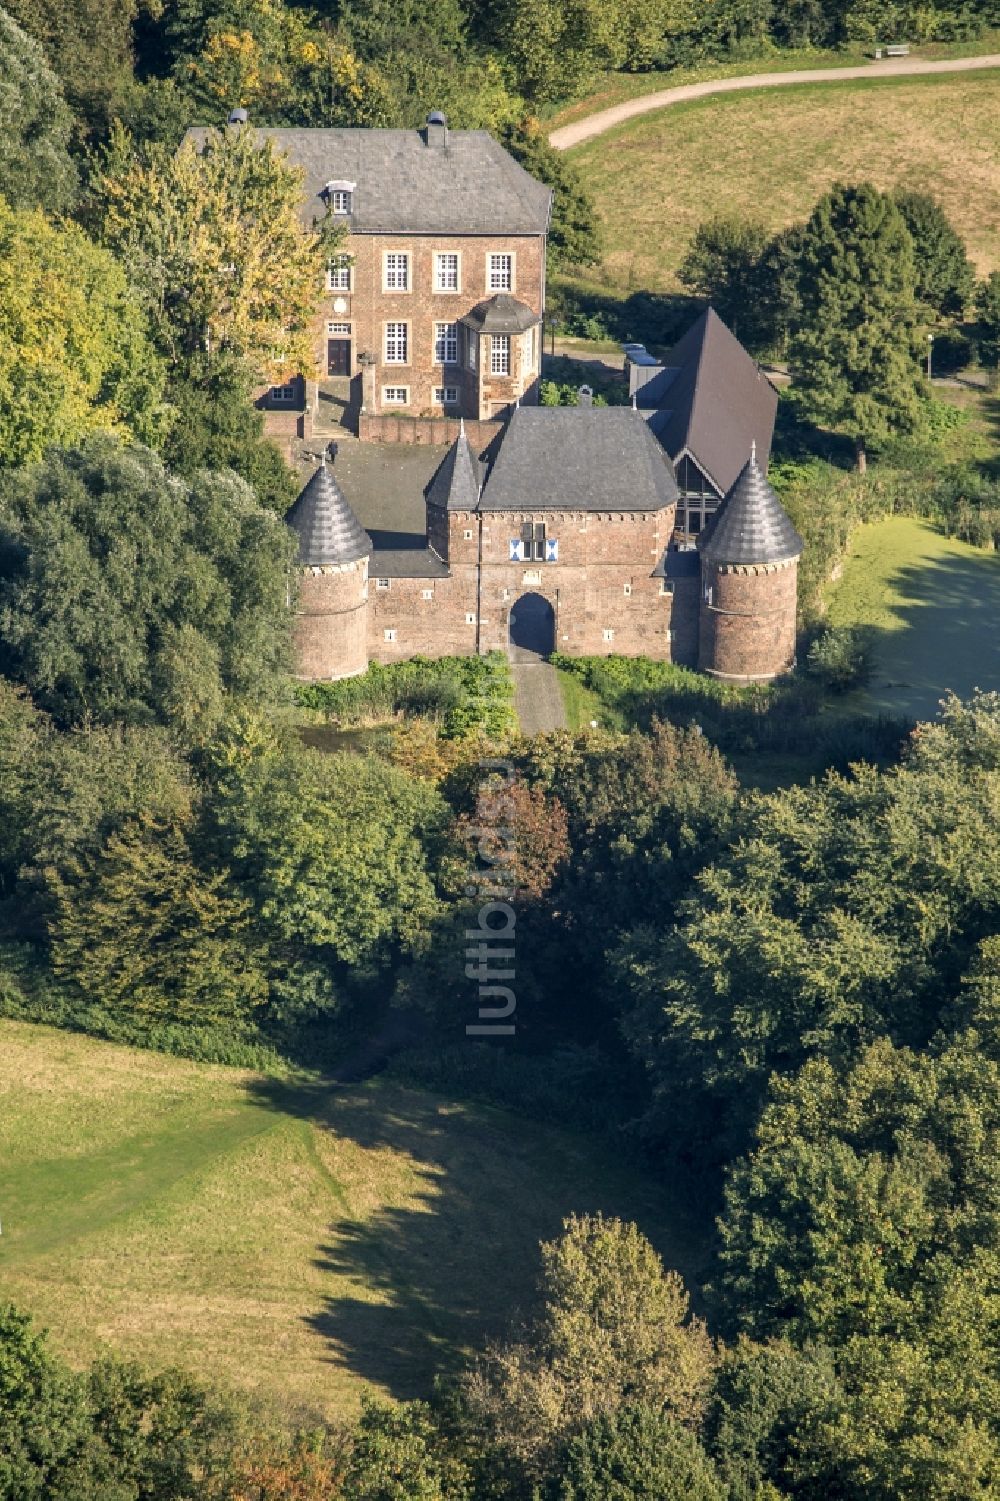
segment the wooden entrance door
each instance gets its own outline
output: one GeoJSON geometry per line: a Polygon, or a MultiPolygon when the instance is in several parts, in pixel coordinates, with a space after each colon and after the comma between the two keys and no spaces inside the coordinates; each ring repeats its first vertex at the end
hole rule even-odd
{"type": "Polygon", "coordinates": [[[351,372],[351,338],[329,338],[328,343],[328,375],[332,377],[348,377],[351,372]]]}

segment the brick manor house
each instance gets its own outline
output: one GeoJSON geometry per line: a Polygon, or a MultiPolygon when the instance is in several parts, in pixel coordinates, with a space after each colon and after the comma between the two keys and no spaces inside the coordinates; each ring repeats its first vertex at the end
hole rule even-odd
{"type": "MultiPolygon", "coordinates": [[[[348,228],[342,255],[329,269],[314,373],[260,395],[272,433],[325,438],[319,409],[339,400],[348,432],[334,466],[322,459],[287,516],[299,540],[298,672],[304,679],[333,679],[362,672],[373,661],[508,649],[514,654],[639,654],[696,667],[729,681],[767,680],[791,668],[795,652],[797,565],[803,546],[766,476],[778,395],[756,363],[710,308],[661,360],[637,345],[625,346],[631,406],[595,407],[585,386],[576,408],[539,407],[550,190],[532,178],[487,132],[454,130],[435,112],[421,129],[260,129],[305,175],[304,224],[330,212],[348,228]]],[[[237,110],[229,123],[244,129],[247,116],[237,110]]]]}
{"type": "MultiPolygon", "coordinates": [[[[487,131],[450,130],[443,115],[433,112],[421,130],[362,128],[265,128],[256,131],[304,172],[303,224],[310,225],[330,213],[347,231],[341,255],[328,267],[326,297],[316,330],[315,372],[260,393],[271,432],[283,430],[274,413],[294,413],[304,435],[311,433],[321,395],[344,401],[365,437],[384,437],[379,418],[463,418],[475,422],[503,418],[515,402],[537,402],[551,190],[531,177],[487,131]]],[[[229,124],[246,128],[245,112],[236,111],[229,124]]],[[[205,140],[205,127],[188,132],[196,142],[205,140]]],[[[424,441],[441,441],[430,428],[424,441]]]]}

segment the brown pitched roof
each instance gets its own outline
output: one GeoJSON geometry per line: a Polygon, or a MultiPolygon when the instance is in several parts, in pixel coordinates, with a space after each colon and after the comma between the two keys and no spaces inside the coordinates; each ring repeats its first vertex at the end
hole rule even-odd
{"type": "Polygon", "coordinates": [[[712,308],[708,308],[665,357],[663,367],[636,368],[632,375],[638,408],[645,411],[651,427],[675,462],[686,449],[723,496],[738,478],[753,443],[762,456],[769,455],[777,407],[777,392],[764,373],[712,308]]]}

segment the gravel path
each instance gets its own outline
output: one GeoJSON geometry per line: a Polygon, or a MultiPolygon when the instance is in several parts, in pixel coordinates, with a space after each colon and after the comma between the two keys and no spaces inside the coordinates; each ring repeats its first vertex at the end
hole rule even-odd
{"type": "Polygon", "coordinates": [[[549,137],[550,145],[559,150],[568,149],[605,132],[631,118],[678,102],[719,94],[751,89],[787,86],[806,83],[824,83],[863,78],[877,81],[908,75],[944,74],[1000,67],[1000,53],[939,61],[912,59],[889,59],[853,66],[743,75],[678,86],[622,102],[552,132],[549,137]]]}
{"type": "Polygon", "coordinates": [[[522,733],[530,735],[566,727],[565,710],[556,669],[549,663],[537,660],[531,661],[511,661],[511,670],[514,681],[514,702],[522,733]]]}

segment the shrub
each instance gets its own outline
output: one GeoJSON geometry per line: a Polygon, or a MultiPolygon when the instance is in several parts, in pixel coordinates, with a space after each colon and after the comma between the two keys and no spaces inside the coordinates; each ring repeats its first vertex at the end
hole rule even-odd
{"type": "Polygon", "coordinates": [[[513,708],[513,686],[506,655],[496,651],[479,657],[444,658],[433,660],[418,656],[404,662],[387,665],[372,664],[366,673],[350,679],[301,685],[295,690],[298,704],[323,714],[329,723],[343,729],[400,715],[426,717],[436,722],[444,739],[460,739],[480,731],[499,738],[517,729],[513,708]]]}
{"type": "Polygon", "coordinates": [[[833,692],[843,693],[860,686],[869,678],[871,669],[870,651],[862,633],[855,627],[828,627],[815,639],[809,649],[806,660],[806,668],[810,675],[833,692]]]}

